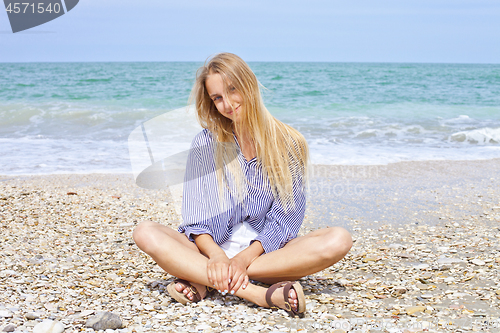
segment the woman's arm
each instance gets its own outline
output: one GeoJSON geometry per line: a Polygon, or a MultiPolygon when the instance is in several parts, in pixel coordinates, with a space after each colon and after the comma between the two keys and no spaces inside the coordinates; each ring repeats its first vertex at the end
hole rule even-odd
{"type": "Polygon", "coordinates": [[[220,292],[227,292],[229,288],[230,277],[229,272],[230,261],[225,253],[220,246],[215,243],[211,235],[207,234],[202,234],[198,235],[193,235],[195,242],[201,253],[208,257],[207,272],[209,282],[220,292]]]}
{"type": "Polygon", "coordinates": [[[182,215],[183,221],[177,231],[186,234],[189,240],[194,241],[194,235],[209,234],[217,244],[222,244],[226,239],[228,224],[232,212],[230,210],[224,211],[221,208],[219,195],[217,189],[217,183],[216,171],[213,153],[213,139],[209,131],[205,129],[196,136],[193,140],[186,165],[186,169],[183,187],[182,208],[182,215]]]}
{"type": "Polygon", "coordinates": [[[230,260],[229,275],[231,279],[229,289],[232,295],[241,287],[245,289],[248,284],[249,278],[248,279],[247,269],[254,260],[261,255],[264,251],[262,244],[258,241],[254,241],[251,245],[244,250],[240,252],[230,260]]]}

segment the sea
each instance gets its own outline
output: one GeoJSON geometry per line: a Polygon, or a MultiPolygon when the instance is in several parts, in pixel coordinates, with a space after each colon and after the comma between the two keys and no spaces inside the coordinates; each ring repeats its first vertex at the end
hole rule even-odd
{"type": "MultiPolygon", "coordinates": [[[[259,80],[265,104],[275,117],[299,130],[306,137],[310,150],[312,163],[330,165],[381,165],[403,161],[442,160],[474,160],[500,158],[500,64],[340,63],[275,62],[248,63],[259,80]]],[[[195,62],[111,62],[107,63],[0,63],[0,175],[88,173],[128,173],[132,171],[131,159],[137,158],[137,151],[130,148],[132,136],[145,135],[152,122],[161,133],[161,157],[166,158],[188,148],[193,137],[200,129],[192,109],[186,110],[197,69],[203,64],[195,62]]],[[[153,159],[151,142],[147,154],[140,155],[153,159]]]]}

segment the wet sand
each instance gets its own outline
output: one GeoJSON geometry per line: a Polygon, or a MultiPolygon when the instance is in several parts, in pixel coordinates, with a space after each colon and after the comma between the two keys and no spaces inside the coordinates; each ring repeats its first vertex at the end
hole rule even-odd
{"type": "Polygon", "coordinates": [[[397,225],[412,223],[417,224],[436,225],[443,222],[443,218],[451,220],[461,220],[475,217],[482,218],[486,221],[491,220],[491,207],[499,205],[500,191],[500,159],[477,161],[439,161],[405,162],[379,166],[313,166],[310,178],[309,218],[319,226],[341,225],[349,229],[355,224],[361,223],[366,226],[374,226],[386,224],[397,225]]]}

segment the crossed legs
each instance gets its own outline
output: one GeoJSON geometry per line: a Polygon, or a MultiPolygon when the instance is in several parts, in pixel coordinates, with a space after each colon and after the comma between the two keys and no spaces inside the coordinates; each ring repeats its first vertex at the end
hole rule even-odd
{"type": "MultiPolygon", "coordinates": [[[[270,284],[286,280],[294,281],[304,276],[318,272],[332,265],[342,259],[352,247],[352,240],[350,235],[345,229],[337,227],[316,230],[306,235],[292,240],[281,249],[260,256],[252,262],[247,271],[249,278],[255,280],[270,284]]],[[[142,222],[136,228],[133,233],[134,240],[140,249],[152,257],[155,262],[169,274],[191,282],[196,289],[200,291],[203,286],[210,286],[207,274],[207,259],[186,236],[166,226],[152,222],[142,222]]],[[[245,289],[239,288],[235,295],[243,298],[263,307],[268,307],[265,297],[266,288],[249,283],[245,289]]],[[[278,300],[274,304],[283,303],[282,299],[278,300]]]]}

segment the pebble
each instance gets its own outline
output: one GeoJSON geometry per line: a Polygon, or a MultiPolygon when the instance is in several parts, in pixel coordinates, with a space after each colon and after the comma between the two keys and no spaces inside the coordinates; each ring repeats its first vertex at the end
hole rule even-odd
{"type": "Polygon", "coordinates": [[[455,258],[439,258],[436,262],[441,265],[453,264],[460,263],[464,262],[465,261],[455,258]]]}
{"type": "Polygon", "coordinates": [[[0,317],[5,318],[9,318],[13,317],[13,313],[7,310],[0,310],[0,317]]]}
{"type": "Polygon", "coordinates": [[[424,311],[426,308],[423,306],[414,306],[412,307],[407,307],[405,310],[408,315],[412,315],[416,313],[424,311]]]}
{"type": "Polygon", "coordinates": [[[401,295],[407,292],[407,289],[403,287],[395,287],[394,290],[396,295],[401,295]]]}
{"type": "Polygon", "coordinates": [[[46,319],[34,326],[33,331],[33,333],[62,333],[65,329],[63,325],[60,322],[46,319]]]}
{"type": "Polygon", "coordinates": [[[476,265],[481,266],[485,265],[485,261],[484,261],[480,259],[475,259],[471,260],[471,264],[472,263],[476,265]]]}
{"type": "Polygon", "coordinates": [[[35,320],[41,317],[36,313],[34,313],[30,312],[25,315],[25,318],[29,320],[35,320]]]}
{"type": "Polygon", "coordinates": [[[211,326],[206,324],[202,324],[198,325],[194,328],[197,330],[204,330],[211,329],[211,326]]]}
{"type": "Polygon", "coordinates": [[[9,324],[5,326],[2,331],[5,332],[14,332],[16,330],[16,326],[13,324],[9,324]]]}
{"type": "Polygon", "coordinates": [[[154,310],[154,306],[150,305],[151,304],[146,304],[145,306],[144,304],[144,309],[148,311],[150,311],[154,310]]]}
{"type": "Polygon", "coordinates": [[[89,318],[86,322],[86,327],[91,328],[97,331],[97,330],[118,329],[122,328],[122,321],[118,315],[108,312],[99,312],[94,316],[89,318]]]}
{"type": "Polygon", "coordinates": [[[92,310],[85,310],[81,312],[80,312],[78,316],[81,317],[85,317],[90,315],[94,313],[96,311],[92,310]]]}

